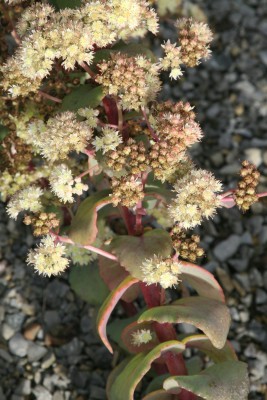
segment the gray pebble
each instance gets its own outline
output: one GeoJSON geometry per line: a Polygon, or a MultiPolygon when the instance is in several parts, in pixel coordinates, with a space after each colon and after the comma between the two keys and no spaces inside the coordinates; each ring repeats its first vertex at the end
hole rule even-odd
{"type": "Polygon", "coordinates": [[[256,297],[255,295],[256,304],[260,305],[263,304],[267,302],[267,294],[265,290],[258,288],[256,291],[256,297]]]}
{"type": "Polygon", "coordinates": [[[92,385],[90,388],[90,399],[93,400],[105,400],[106,398],[106,391],[103,389],[92,385]]]}
{"type": "Polygon", "coordinates": [[[38,400],[52,400],[52,396],[50,392],[42,386],[41,385],[37,385],[32,391],[33,395],[34,394],[38,400]]]}
{"type": "Polygon", "coordinates": [[[24,338],[21,334],[17,333],[10,339],[8,345],[9,345],[9,349],[11,353],[19,357],[25,357],[27,353],[29,344],[30,343],[26,340],[24,338]]]}
{"type": "Polygon", "coordinates": [[[28,348],[27,356],[29,361],[32,362],[38,361],[46,355],[48,351],[47,348],[44,347],[40,345],[30,342],[28,348]]]}
{"type": "Polygon", "coordinates": [[[213,250],[213,252],[216,258],[220,261],[225,261],[233,256],[237,251],[240,245],[241,241],[241,240],[240,236],[236,235],[232,234],[234,235],[231,235],[225,240],[217,244],[213,250]]]}

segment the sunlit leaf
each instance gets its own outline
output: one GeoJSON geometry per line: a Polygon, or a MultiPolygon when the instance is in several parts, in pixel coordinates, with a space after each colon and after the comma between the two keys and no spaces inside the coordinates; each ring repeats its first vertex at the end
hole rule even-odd
{"type": "Polygon", "coordinates": [[[172,393],[174,393],[182,388],[194,393],[202,398],[206,400],[248,400],[249,384],[248,380],[247,367],[245,363],[237,361],[227,361],[222,363],[216,364],[206,369],[198,375],[188,376],[174,376],[166,379],[164,383],[164,389],[172,393]]]}
{"type": "Polygon", "coordinates": [[[112,291],[103,304],[99,311],[97,319],[97,327],[99,335],[101,339],[109,351],[113,354],[113,351],[107,337],[106,328],[108,320],[111,314],[118,302],[126,291],[129,288],[133,285],[139,281],[135,278],[129,276],[116,288],[112,291]]]}
{"type": "Polygon", "coordinates": [[[134,392],[138,384],[144,376],[149,370],[153,361],[154,361],[158,358],[163,354],[169,351],[179,353],[184,350],[184,346],[181,342],[175,341],[168,341],[160,344],[148,353],[140,353],[132,358],[124,369],[117,378],[111,388],[109,400],[134,400],[134,392]]]}
{"type": "Polygon", "coordinates": [[[159,229],[155,229],[147,232],[142,236],[137,237],[125,235],[120,236],[114,239],[111,244],[113,253],[117,256],[120,263],[132,276],[141,280],[144,278],[140,267],[146,258],[150,258],[154,255],[165,257],[169,257],[172,251],[172,244],[170,236],[166,231],[159,229]]]}
{"type": "Polygon", "coordinates": [[[83,245],[89,245],[95,241],[98,232],[97,225],[97,211],[101,208],[107,204],[111,202],[109,195],[110,191],[108,190],[104,190],[91,195],[83,201],[78,208],[77,212],[72,221],[70,229],[69,236],[74,242],[83,245]]]}
{"type": "Polygon", "coordinates": [[[224,362],[230,360],[238,360],[234,350],[229,341],[226,341],[225,346],[221,349],[214,347],[209,338],[204,335],[193,335],[181,340],[187,348],[193,348],[205,353],[210,359],[216,363],[224,362]]]}
{"type": "Polygon", "coordinates": [[[181,299],[169,305],[152,308],[144,312],[140,317],[138,321],[140,322],[149,321],[156,321],[160,323],[187,323],[195,326],[206,334],[216,348],[223,348],[225,344],[230,325],[230,314],[228,309],[225,304],[205,297],[195,296],[181,299]]]}
{"type": "Polygon", "coordinates": [[[225,302],[225,298],[221,287],[217,281],[211,273],[203,268],[198,266],[191,263],[182,261],[181,264],[181,280],[186,282],[190,285],[197,291],[199,295],[223,302],[225,302]]]}
{"type": "Polygon", "coordinates": [[[101,278],[99,274],[98,267],[96,263],[91,264],[86,266],[75,266],[71,268],[70,273],[69,279],[71,287],[79,297],[80,297],[91,305],[101,305],[108,295],[109,294],[109,290],[101,278]]]}

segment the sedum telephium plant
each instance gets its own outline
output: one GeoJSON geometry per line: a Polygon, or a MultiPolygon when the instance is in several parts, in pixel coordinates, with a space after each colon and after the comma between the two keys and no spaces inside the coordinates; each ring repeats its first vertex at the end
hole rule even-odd
{"type": "Polygon", "coordinates": [[[110,352],[119,344],[127,356],[112,372],[107,383],[107,397],[111,400],[132,400],[137,386],[147,372],[151,381],[142,398],[146,400],[192,400],[196,399],[221,400],[247,399],[248,390],[247,366],[239,360],[227,339],[231,319],[221,287],[211,274],[193,263],[204,254],[198,236],[189,232],[205,219],[213,217],[219,207],[238,207],[244,212],[264,194],[255,193],[260,173],[249,161],[243,161],[237,188],[224,193],[220,182],[208,171],[198,168],[189,157],[188,149],[203,137],[192,106],[186,102],[156,101],[161,88],[160,73],[167,70],[171,79],[180,79],[185,67],[194,67],[210,55],[211,31],[206,24],[183,18],[176,21],[177,41],[162,43],[162,55],[159,59],[140,42],[149,31],[156,36],[158,29],[158,17],[150,2],[142,0],[27,1],[9,0],[0,4],[5,28],[1,38],[1,164],[0,187],[2,200],[7,202],[7,213],[15,219],[22,214],[26,225],[31,225],[35,236],[40,237],[40,244],[28,253],[27,262],[37,273],[50,277],[58,275],[70,268],[70,281],[74,290],[91,303],[99,306],[97,329],[101,339],[110,352]],[[184,359],[184,352],[189,349],[206,354],[212,364],[199,365],[184,359]],[[107,328],[109,318],[118,302],[124,307],[127,318],[113,321],[107,328]],[[190,323],[203,332],[193,335],[180,334],[179,323],[190,323]],[[10,34],[14,40],[14,50],[11,55],[5,40],[10,34]],[[108,336],[114,341],[111,346],[108,336]]]}

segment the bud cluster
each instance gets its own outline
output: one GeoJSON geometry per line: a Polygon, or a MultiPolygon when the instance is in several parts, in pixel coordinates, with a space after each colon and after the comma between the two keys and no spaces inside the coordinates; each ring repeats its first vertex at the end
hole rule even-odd
{"type": "Polygon", "coordinates": [[[195,121],[195,115],[189,103],[179,102],[173,105],[170,101],[156,105],[154,109],[154,113],[151,118],[151,124],[156,131],[160,141],[151,146],[150,156],[151,166],[153,169],[155,176],[163,181],[167,180],[174,173],[180,162],[186,158],[186,149],[193,144],[201,139],[202,135],[202,132],[199,126],[195,121]]]}
{"type": "Polygon", "coordinates": [[[96,81],[100,84],[103,85],[109,95],[114,95],[119,97],[119,101],[123,109],[132,109],[137,110],[142,106],[155,99],[156,95],[160,89],[161,84],[159,78],[159,66],[143,56],[133,57],[119,53],[111,55],[110,61],[104,61],[99,64],[100,74],[96,77],[96,81]]]}
{"type": "Polygon", "coordinates": [[[119,179],[113,178],[111,182],[112,188],[112,193],[111,197],[112,199],[112,203],[116,206],[120,204],[127,207],[134,207],[140,201],[144,198],[143,186],[142,183],[132,177],[125,176],[119,179]]]}
{"type": "Polygon", "coordinates": [[[234,198],[237,205],[243,212],[247,211],[251,205],[258,201],[258,198],[256,194],[256,188],[259,182],[260,174],[255,165],[245,160],[242,164],[242,169],[240,170],[241,180],[238,184],[237,189],[234,194],[234,198]]]}
{"type": "Polygon", "coordinates": [[[204,255],[204,251],[199,245],[200,241],[200,237],[197,235],[192,235],[191,237],[187,237],[186,233],[184,232],[177,225],[172,229],[171,233],[171,237],[174,249],[175,249],[179,256],[180,257],[186,260],[188,260],[192,262],[195,262],[198,257],[202,257],[204,255]]]}
{"type": "Polygon", "coordinates": [[[50,232],[51,229],[56,228],[58,227],[60,222],[55,213],[48,213],[43,212],[33,215],[27,215],[25,216],[23,221],[25,225],[32,225],[33,227],[33,233],[35,236],[39,236],[46,235],[50,232]]]}

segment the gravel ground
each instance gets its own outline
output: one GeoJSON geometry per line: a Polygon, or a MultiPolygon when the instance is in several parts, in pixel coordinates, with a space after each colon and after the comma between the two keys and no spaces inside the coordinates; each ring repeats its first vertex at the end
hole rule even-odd
{"type": "MultiPolygon", "coordinates": [[[[50,400],[101,400],[106,398],[104,387],[113,360],[99,341],[94,329],[95,312],[69,289],[67,276],[49,279],[40,278],[29,269],[24,262],[28,249],[34,242],[27,227],[9,220],[2,205],[0,211],[0,324],[0,400],[20,400],[27,399],[50,400]]],[[[186,71],[184,80],[164,85],[162,97],[187,100],[196,106],[197,115],[205,134],[205,139],[191,151],[197,164],[214,172],[217,178],[221,179],[227,189],[235,186],[240,163],[244,159],[249,159],[257,165],[262,174],[260,190],[267,191],[267,0],[199,0],[194,2],[204,11],[215,34],[213,45],[213,57],[198,68],[186,71]]],[[[267,255],[266,251],[267,235],[267,203],[262,202],[253,206],[251,211],[244,215],[235,209],[222,209],[216,217],[199,229],[206,253],[202,263],[210,271],[214,273],[224,288],[232,316],[230,338],[240,358],[248,363],[251,383],[250,399],[267,399],[266,389],[267,385],[267,255]]],[[[163,39],[172,38],[174,33],[168,25],[162,24],[161,35],[163,39]]]]}

